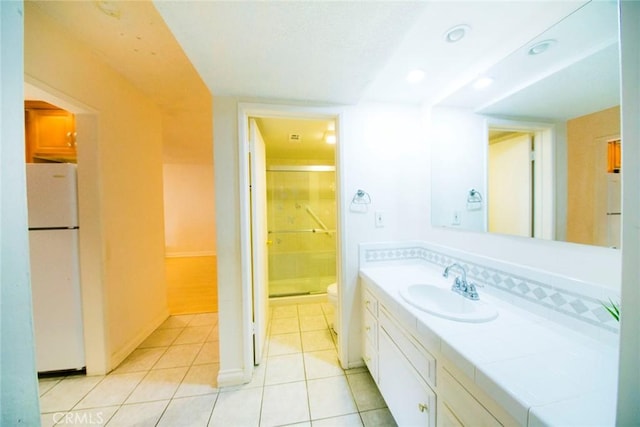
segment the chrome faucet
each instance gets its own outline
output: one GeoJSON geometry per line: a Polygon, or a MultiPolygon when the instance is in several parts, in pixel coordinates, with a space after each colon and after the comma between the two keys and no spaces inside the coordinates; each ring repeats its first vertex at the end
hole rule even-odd
{"type": "Polygon", "coordinates": [[[465,267],[458,263],[453,263],[445,268],[443,275],[445,278],[449,276],[449,271],[455,268],[459,269],[462,274],[461,276],[456,277],[452,286],[451,290],[467,298],[474,300],[478,300],[479,296],[475,284],[467,282],[467,272],[465,267]]]}

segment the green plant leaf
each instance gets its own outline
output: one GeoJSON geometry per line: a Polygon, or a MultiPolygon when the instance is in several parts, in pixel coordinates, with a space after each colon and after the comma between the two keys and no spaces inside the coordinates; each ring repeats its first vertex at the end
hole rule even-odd
{"type": "Polygon", "coordinates": [[[620,316],[620,308],[619,304],[614,303],[610,298],[609,300],[609,304],[603,302],[602,304],[604,308],[608,311],[615,320],[619,322],[620,316]]]}

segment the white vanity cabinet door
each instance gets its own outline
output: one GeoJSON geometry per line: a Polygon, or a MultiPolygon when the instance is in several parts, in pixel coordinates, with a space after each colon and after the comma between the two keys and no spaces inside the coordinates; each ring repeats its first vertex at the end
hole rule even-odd
{"type": "Polygon", "coordinates": [[[379,321],[380,330],[384,330],[396,345],[422,378],[426,381],[429,386],[436,387],[436,359],[423,347],[412,338],[396,323],[383,305],[379,305],[379,321]]]}
{"type": "Polygon", "coordinates": [[[438,427],[453,426],[492,427],[502,426],[485,407],[480,404],[449,372],[443,369],[439,375],[439,406],[438,410],[440,415],[438,427]]]}
{"type": "Polygon", "coordinates": [[[378,340],[379,345],[378,358],[379,388],[398,426],[435,426],[436,416],[436,395],[422,379],[384,330],[380,329],[378,340]]]}

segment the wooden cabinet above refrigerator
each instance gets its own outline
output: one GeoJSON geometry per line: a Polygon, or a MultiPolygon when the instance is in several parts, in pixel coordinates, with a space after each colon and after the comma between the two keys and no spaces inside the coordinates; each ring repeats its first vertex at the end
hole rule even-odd
{"type": "Polygon", "coordinates": [[[75,116],[71,113],[41,101],[25,101],[25,113],[26,161],[30,163],[37,162],[76,162],[76,144],[75,116]]]}

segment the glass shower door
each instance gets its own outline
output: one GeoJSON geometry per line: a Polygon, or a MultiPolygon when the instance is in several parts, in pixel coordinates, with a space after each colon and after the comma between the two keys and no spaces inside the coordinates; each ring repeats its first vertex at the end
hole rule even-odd
{"type": "Polygon", "coordinates": [[[336,272],[336,238],[335,172],[333,167],[295,166],[285,167],[267,168],[267,200],[269,240],[269,297],[276,297],[319,294],[325,293],[328,285],[335,282],[336,272]]]}

